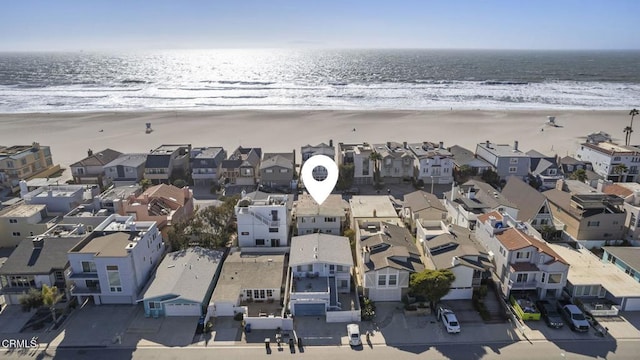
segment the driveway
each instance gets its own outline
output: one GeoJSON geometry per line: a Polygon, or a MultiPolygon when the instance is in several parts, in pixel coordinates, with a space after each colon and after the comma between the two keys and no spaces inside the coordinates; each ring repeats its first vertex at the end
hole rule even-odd
{"type": "Polygon", "coordinates": [[[26,312],[22,311],[22,307],[18,305],[8,305],[3,307],[2,311],[0,313],[0,333],[19,333],[23,327],[35,313],[35,311],[26,312]]]}
{"type": "Polygon", "coordinates": [[[51,343],[58,346],[105,346],[113,344],[117,342],[117,336],[123,334],[135,316],[137,308],[135,305],[92,305],[88,304],[83,307],[73,312],[64,325],[64,330],[51,343]]]}

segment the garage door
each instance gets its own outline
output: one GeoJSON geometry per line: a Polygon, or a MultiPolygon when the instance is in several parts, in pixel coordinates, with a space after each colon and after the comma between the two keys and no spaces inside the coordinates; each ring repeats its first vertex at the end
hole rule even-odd
{"type": "Polygon", "coordinates": [[[401,288],[396,289],[370,289],[369,296],[372,301],[401,301],[401,288]]]}
{"type": "Polygon", "coordinates": [[[199,304],[177,304],[169,303],[164,305],[165,311],[165,316],[201,316],[201,311],[199,304]]]}
{"type": "Polygon", "coordinates": [[[624,311],[640,311],[640,298],[627,298],[625,301],[624,311]]]}
{"type": "Polygon", "coordinates": [[[325,304],[319,303],[321,304],[298,304],[300,303],[294,305],[294,316],[317,316],[325,314],[325,304]]]}
{"type": "Polygon", "coordinates": [[[443,296],[442,300],[452,300],[467,299],[471,299],[473,294],[473,289],[469,288],[470,289],[451,289],[448,294],[444,297],[443,296]]]}

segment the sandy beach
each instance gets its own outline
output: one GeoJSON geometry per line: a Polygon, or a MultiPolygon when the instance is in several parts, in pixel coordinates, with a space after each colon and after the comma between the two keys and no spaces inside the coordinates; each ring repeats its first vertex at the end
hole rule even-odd
{"type": "MultiPolygon", "coordinates": [[[[123,152],[146,152],[164,143],[189,143],[195,146],[223,146],[229,153],[240,145],[262,147],[265,152],[297,151],[298,157],[301,145],[325,142],[360,142],[379,143],[389,141],[403,142],[444,141],[446,147],[457,144],[473,150],[478,142],[512,143],[518,139],[522,151],[534,149],[546,154],[570,155],[575,153],[576,147],[588,133],[602,130],[609,133],[617,140],[624,139],[623,128],[629,124],[628,111],[561,111],[557,110],[505,111],[452,111],[213,111],[118,112],[27,114],[0,114],[0,145],[29,144],[35,141],[51,147],[54,162],[66,166],[85,157],[89,147],[95,151],[110,148],[123,152]],[[556,116],[557,127],[546,126],[547,116],[556,116]],[[154,131],[145,135],[145,122],[150,122],[154,131]]],[[[632,143],[640,143],[640,129],[632,137],[632,143]]]]}

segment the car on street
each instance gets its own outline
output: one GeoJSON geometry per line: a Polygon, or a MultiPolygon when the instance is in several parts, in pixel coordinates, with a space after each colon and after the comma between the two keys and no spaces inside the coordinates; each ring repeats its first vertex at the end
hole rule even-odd
{"type": "Polygon", "coordinates": [[[347,326],[347,331],[349,340],[349,344],[352,346],[358,346],[362,345],[360,334],[359,326],[356,324],[350,324],[348,325],[347,326]]]}
{"type": "Polygon", "coordinates": [[[556,307],[546,300],[540,300],[536,302],[536,305],[541,314],[542,317],[548,327],[555,328],[560,328],[564,326],[563,319],[561,315],[556,309],[556,307]]]}
{"type": "Polygon", "coordinates": [[[460,333],[461,329],[457,318],[454,312],[449,309],[439,307],[437,316],[442,322],[445,327],[446,331],[451,334],[452,333],[460,333]]]}

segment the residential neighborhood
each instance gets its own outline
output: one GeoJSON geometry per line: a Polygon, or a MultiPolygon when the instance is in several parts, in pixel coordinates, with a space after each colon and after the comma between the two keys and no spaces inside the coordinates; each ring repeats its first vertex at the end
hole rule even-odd
{"type": "MultiPolygon", "coordinates": [[[[395,316],[402,316],[404,324],[418,324],[415,331],[446,331],[440,321],[426,321],[444,314],[455,314],[460,332],[516,329],[523,336],[556,336],[547,331],[538,303],[543,301],[561,309],[569,303],[590,318],[591,336],[615,336],[629,331],[630,322],[640,309],[640,277],[639,248],[640,185],[635,182],[633,163],[639,149],[592,136],[576,150],[576,158],[545,155],[535,150],[520,152],[517,139],[512,144],[478,143],[475,153],[459,146],[427,141],[347,144],[330,141],[301,147],[299,152],[265,152],[262,148],[241,146],[229,154],[220,146],[161,145],[147,153],[122,153],[109,149],[91,152],[70,166],[71,178],[63,184],[42,182],[0,167],[4,187],[14,195],[0,207],[0,333],[37,334],[61,345],[69,341],[60,331],[103,311],[127,311],[128,325],[104,343],[121,344],[124,336],[144,342],[146,331],[161,336],[164,327],[178,326],[188,329],[177,345],[202,344],[208,334],[216,334],[211,343],[232,344],[294,341],[298,346],[348,343],[345,325],[357,322],[369,337],[380,334],[375,343],[394,337],[380,328],[394,325],[395,316]],[[300,179],[300,165],[313,156],[327,156],[337,161],[345,183],[319,205],[300,179]],[[43,294],[53,288],[55,301],[44,312],[43,294]],[[600,178],[585,176],[591,170],[600,178]]],[[[29,146],[2,147],[4,164],[29,146]]],[[[29,148],[47,152],[45,164],[53,165],[48,147],[35,143],[29,148]]],[[[312,176],[325,180],[327,171],[319,169],[312,176]]],[[[38,165],[44,176],[49,176],[44,163],[38,165]]]]}

